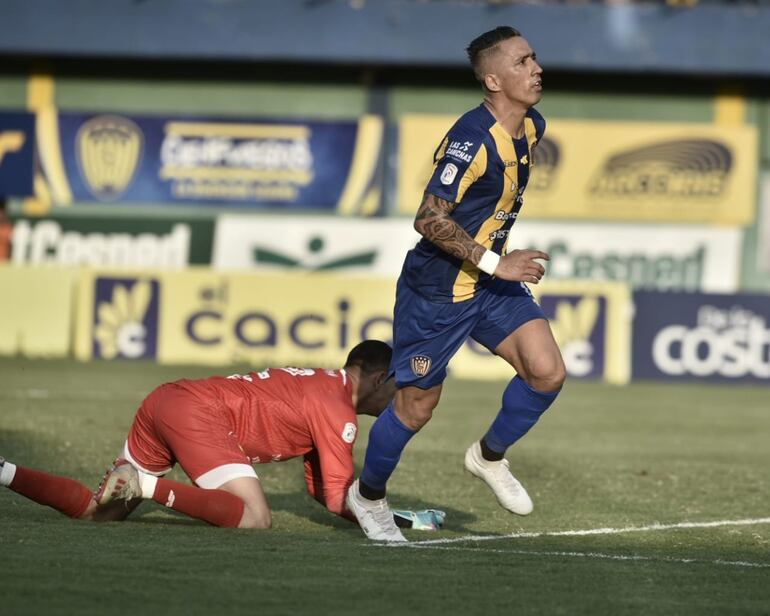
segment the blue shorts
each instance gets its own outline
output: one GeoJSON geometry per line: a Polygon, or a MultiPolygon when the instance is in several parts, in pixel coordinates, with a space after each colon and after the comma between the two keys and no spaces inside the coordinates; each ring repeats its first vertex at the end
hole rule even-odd
{"type": "Polygon", "coordinates": [[[479,288],[472,299],[457,303],[440,303],[430,301],[410,288],[401,277],[398,282],[394,312],[392,373],[394,372],[398,388],[410,385],[427,389],[441,383],[446,377],[448,363],[469,336],[493,352],[500,343],[523,324],[534,319],[547,319],[525,284],[495,279],[491,284],[479,288]]]}

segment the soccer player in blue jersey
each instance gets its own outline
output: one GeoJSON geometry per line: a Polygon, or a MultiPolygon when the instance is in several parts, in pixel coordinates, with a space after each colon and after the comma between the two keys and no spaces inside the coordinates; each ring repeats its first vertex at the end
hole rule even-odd
{"type": "Polygon", "coordinates": [[[546,120],[533,108],[542,98],[542,71],[529,44],[514,27],[499,27],[474,39],[467,49],[472,68],[485,93],[483,103],[463,115],[449,131],[434,154],[434,169],[415,219],[415,229],[424,237],[407,255],[398,284],[394,316],[394,354],[392,364],[398,389],[395,399],[371,427],[362,475],[348,490],[347,503],[370,540],[405,541],[392,519],[385,496],[386,484],[410,438],[428,422],[439,401],[448,362],[469,336],[508,362],[517,372],[503,393],[501,408],[486,434],[465,453],[465,468],[488,484],[503,507],[519,515],[528,515],[534,506],[524,487],[509,472],[505,451],[529,431],[558,395],[566,375],[563,359],[544,314],[524,283],[538,284],[545,271],[538,259],[548,260],[547,253],[506,247],[509,231],[521,209],[532,162],[533,150],[544,134],[546,120]]]}

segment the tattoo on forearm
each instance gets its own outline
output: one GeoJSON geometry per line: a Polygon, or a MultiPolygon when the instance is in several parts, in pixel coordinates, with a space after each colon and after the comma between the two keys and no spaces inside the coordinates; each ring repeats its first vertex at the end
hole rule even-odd
{"type": "Polygon", "coordinates": [[[426,192],[415,219],[415,228],[428,240],[451,255],[464,260],[469,260],[476,265],[485,251],[484,247],[479,244],[461,227],[449,216],[457,204],[439,198],[426,192]]]}

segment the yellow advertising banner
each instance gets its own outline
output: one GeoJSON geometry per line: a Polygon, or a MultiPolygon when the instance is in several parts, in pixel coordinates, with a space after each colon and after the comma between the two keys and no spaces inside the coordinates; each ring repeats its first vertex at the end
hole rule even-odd
{"type": "MultiPolygon", "coordinates": [[[[149,359],[163,363],[221,365],[248,363],[254,367],[295,365],[329,367],[342,365],[350,348],[367,337],[391,341],[395,279],[314,273],[285,275],[225,274],[201,267],[178,272],[127,273],[123,271],[91,271],[84,273],[79,296],[76,354],[79,359],[149,359]]],[[[555,282],[533,288],[550,320],[572,376],[602,379],[616,383],[626,383],[629,377],[630,295],[627,285],[621,283],[555,282]]],[[[450,365],[451,374],[460,378],[495,380],[511,378],[512,370],[506,363],[472,341],[463,347],[450,365]]]]}
{"type": "Polygon", "coordinates": [[[0,287],[2,294],[0,305],[0,355],[21,355],[29,357],[66,357],[70,352],[73,305],[76,271],[56,268],[16,266],[5,263],[0,265],[0,287]]]}
{"type": "MultiPolygon", "coordinates": [[[[729,225],[750,225],[754,219],[758,158],[757,132],[754,126],[724,126],[712,124],[578,121],[554,119],[549,121],[545,137],[535,150],[534,165],[525,197],[524,215],[529,218],[588,219],[622,221],[694,222],[729,225]]],[[[423,191],[432,171],[432,155],[456,116],[407,114],[400,119],[398,199],[399,211],[412,214],[417,210],[423,191]]]]}

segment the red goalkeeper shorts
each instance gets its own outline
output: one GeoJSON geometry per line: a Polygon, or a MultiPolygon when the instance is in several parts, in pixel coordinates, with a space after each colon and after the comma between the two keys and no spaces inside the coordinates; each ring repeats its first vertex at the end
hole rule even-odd
{"type": "Polygon", "coordinates": [[[204,400],[173,382],[156,388],[144,400],[138,410],[128,434],[124,450],[124,457],[142,471],[155,475],[165,475],[177,462],[195,484],[203,488],[214,489],[231,480],[240,477],[257,477],[250,460],[242,450],[228,416],[217,399],[204,400]]]}

